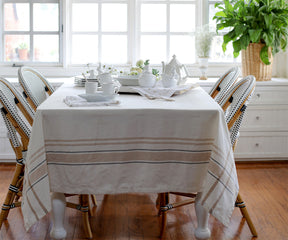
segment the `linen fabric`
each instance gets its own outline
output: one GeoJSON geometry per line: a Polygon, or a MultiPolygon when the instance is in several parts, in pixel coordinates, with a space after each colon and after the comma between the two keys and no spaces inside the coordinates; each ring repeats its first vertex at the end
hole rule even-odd
{"type": "Polygon", "coordinates": [[[80,94],[82,90],[71,85],[63,85],[38,108],[32,131],[26,163],[22,210],[25,224],[27,230],[38,220],[51,210],[50,192],[60,192],[78,194],[111,194],[137,192],[146,193],[154,193],[175,191],[182,192],[202,192],[199,203],[224,224],[228,225],[238,192],[238,183],[233,154],[229,134],[222,109],[202,88],[195,88],[184,94],[174,96],[175,102],[159,100],[151,101],[136,94],[124,94],[119,96],[120,105],[70,108],[62,100],[67,96],[80,94]]]}

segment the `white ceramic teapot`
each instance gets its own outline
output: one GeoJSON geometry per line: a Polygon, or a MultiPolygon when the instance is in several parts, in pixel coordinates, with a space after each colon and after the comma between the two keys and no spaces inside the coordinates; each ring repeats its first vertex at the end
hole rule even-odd
{"type": "Polygon", "coordinates": [[[181,64],[176,58],[176,55],[174,55],[173,54],[172,59],[168,64],[164,64],[166,63],[162,62],[162,73],[167,75],[170,76],[174,74],[174,72],[175,70],[178,75],[177,84],[178,85],[186,84],[185,83],[189,75],[187,70],[185,66],[186,65],[181,64]]]}

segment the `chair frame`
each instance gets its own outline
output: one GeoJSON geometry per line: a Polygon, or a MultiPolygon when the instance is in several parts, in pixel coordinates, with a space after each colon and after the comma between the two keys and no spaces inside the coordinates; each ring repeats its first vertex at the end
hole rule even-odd
{"type": "Polygon", "coordinates": [[[44,90],[49,96],[55,91],[51,84],[47,81],[45,77],[39,72],[37,70],[30,67],[22,66],[24,67],[19,68],[18,72],[18,76],[19,82],[23,89],[24,90],[23,93],[24,96],[35,111],[40,104],[38,100],[33,96],[33,94],[30,89],[25,80],[25,78],[23,74],[23,72],[28,71],[34,74],[38,77],[40,78],[44,85],[44,90]]]}
{"type": "Polygon", "coordinates": [[[223,97],[228,90],[235,84],[240,74],[240,70],[239,67],[232,67],[220,77],[210,91],[210,96],[215,99],[215,101],[219,103],[219,102],[223,97]],[[222,86],[221,85],[222,83],[226,81],[227,80],[228,82],[222,86]],[[228,77],[232,78],[228,81],[228,77]]]}
{"type": "MultiPolygon", "coordinates": [[[[249,86],[245,89],[249,92],[245,94],[245,98],[240,100],[240,104],[235,105],[236,110],[232,116],[230,114],[226,120],[228,129],[234,131],[239,131],[240,125],[248,103],[255,90],[256,82],[255,77],[250,75],[237,82],[226,94],[221,100],[219,104],[225,112],[232,103],[233,101],[233,94],[242,86],[248,82],[249,86]]],[[[198,193],[191,193],[167,192],[165,193],[159,193],[157,200],[158,212],[158,216],[161,216],[162,220],[160,235],[162,237],[164,233],[167,223],[167,211],[172,209],[190,204],[195,203],[195,199],[198,193]],[[174,194],[191,198],[180,202],[173,203],[169,203],[169,194],[174,194]]],[[[244,201],[238,192],[237,198],[235,202],[235,207],[239,208],[243,217],[246,221],[251,232],[254,237],[259,236],[249,214],[244,201]]],[[[235,149],[236,144],[235,137],[235,133],[232,132],[230,135],[233,152],[235,149]]]]}

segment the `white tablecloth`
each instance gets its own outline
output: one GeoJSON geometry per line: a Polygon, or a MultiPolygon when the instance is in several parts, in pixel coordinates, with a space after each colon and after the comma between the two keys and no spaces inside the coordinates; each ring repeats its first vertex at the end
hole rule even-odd
{"type": "Polygon", "coordinates": [[[128,94],[118,96],[120,104],[109,106],[83,107],[74,108],[66,105],[63,100],[66,96],[83,93],[85,89],[74,87],[70,85],[63,85],[38,108],[33,127],[27,156],[22,208],[26,229],[30,228],[33,224],[51,210],[50,192],[97,194],[107,194],[137,192],[155,193],[172,191],[185,192],[202,192],[201,203],[207,210],[224,224],[228,225],[234,207],[234,203],[238,192],[238,181],[229,136],[222,109],[206,92],[199,87],[184,94],[173,97],[176,101],[154,100],[149,100],[141,96],[128,94]]]}

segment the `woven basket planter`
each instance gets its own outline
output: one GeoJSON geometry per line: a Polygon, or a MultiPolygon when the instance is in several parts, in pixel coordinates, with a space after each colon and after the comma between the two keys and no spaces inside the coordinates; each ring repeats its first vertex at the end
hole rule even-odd
{"type": "Polygon", "coordinates": [[[246,50],[242,50],[241,52],[242,58],[242,76],[244,77],[248,75],[254,75],[256,79],[256,81],[267,81],[271,80],[272,76],[272,68],[273,58],[271,50],[270,52],[269,60],[271,63],[270,65],[266,65],[261,61],[260,56],[260,52],[264,44],[260,43],[250,43],[247,48],[246,50]]]}

